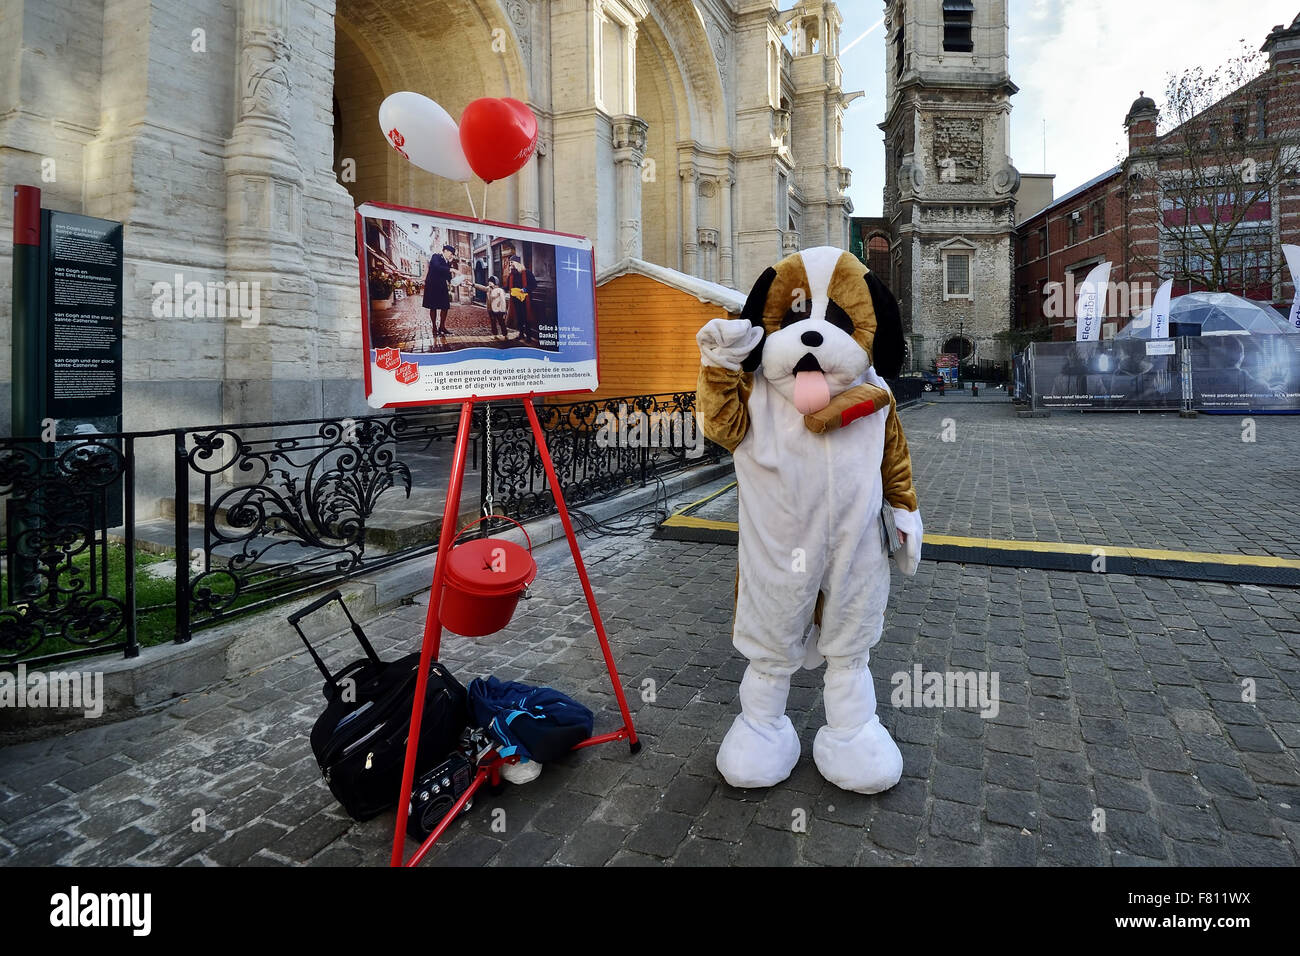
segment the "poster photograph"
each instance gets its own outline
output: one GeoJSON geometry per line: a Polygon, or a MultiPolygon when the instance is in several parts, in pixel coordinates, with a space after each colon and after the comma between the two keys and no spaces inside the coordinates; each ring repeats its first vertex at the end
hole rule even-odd
{"type": "Polygon", "coordinates": [[[1294,410],[1300,399],[1300,335],[1279,334],[1205,336],[1186,339],[1191,352],[1193,398],[1195,406],[1203,410],[1277,411],[1294,410]]]}
{"type": "Polygon", "coordinates": [[[579,237],[378,204],[364,204],[358,208],[358,247],[362,273],[366,396],[372,408],[395,407],[483,398],[592,391],[598,386],[594,267],[591,241],[579,237]]]}
{"type": "Polygon", "coordinates": [[[1039,402],[1043,407],[1086,409],[1155,409],[1178,408],[1181,398],[1180,360],[1176,354],[1148,354],[1147,341],[1139,339],[1111,339],[1098,342],[1053,342],[1035,343],[1034,362],[1035,385],[1041,392],[1039,402]]]}

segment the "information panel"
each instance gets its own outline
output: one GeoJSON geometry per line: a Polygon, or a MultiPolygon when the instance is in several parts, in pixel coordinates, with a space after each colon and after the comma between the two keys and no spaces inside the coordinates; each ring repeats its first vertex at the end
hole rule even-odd
{"type": "Polygon", "coordinates": [[[46,366],[45,414],[59,421],[59,434],[69,434],[77,424],[88,425],[101,432],[119,431],[122,408],[122,323],[123,229],[120,223],[73,214],[45,210],[44,248],[45,252],[46,366]]]}

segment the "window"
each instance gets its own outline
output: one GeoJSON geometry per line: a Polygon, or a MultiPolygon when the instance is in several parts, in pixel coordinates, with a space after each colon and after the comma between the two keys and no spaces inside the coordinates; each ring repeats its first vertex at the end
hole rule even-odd
{"type": "Polygon", "coordinates": [[[972,0],[943,0],[943,23],[944,27],[943,48],[945,52],[972,52],[974,48],[972,37],[972,25],[974,6],[972,0]]]}
{"type": "Polygon", "coordinates": [[[1103,234],[1106,228],[1105,219],[1105,202],[1104,198],[1095,201],[1092,205],[1092,226],[1091,235],[1095,237],[1103,234]]]}
{"type": "Polygon", "coordinates": [[[870,270],[883,280],[890,273],[890,256],[888,239],[879,235],[871,237],[867,245],[867,263],[870,270]]]}
{"type": "Polygon", "coordinates": [[[601,69],[600,73],[602,105],[609,114],[616,115],[626,112],[625,94],[625,35],[624,28],[620,23],[610,20],[604,20],[601,27],[600,50],[601,69]]]}
{"type": "Polygon", "coordinates": [[[1246,117],[1246,113],[1244,109],[1236,109],[1231,112],[1231,118],[1234,140],[1241,141],[1246,138],[1247,121],[1246,117]]]}
{"type": "Polygon", "coordinates": [[[1046,257],[1048,254],[1048,230],[1046,224],[1038,229],[1038,244],[1039,248],[1038,257],[1046,257]]]}
{"type": "Polygon", "coordinates": [[[904,71],[905,59],[905,32],[906,8],[905,3],[900,0],[897,13],[898,29],[894,39],[895,53],[895,77],[900,79],[904,71]]]}
{"type": "Polygon", "coordinates": [[[1264,140],[1267,136],[1267,103],[1268,99],[1267,94],[1261,93],[1256,96],[1256,138],[1264,140]]]}
{"type": "Polygon", "coordinates": [[[1070,214],[1067,220],[1067,245],[1072,245],[1078,242],[1080,238],[1080,226],[1082,218],[1082,214],[1080,210],[1076,210],[1070,214]]]}
{"type": "Polygon", "coordinates": [[[962,252],[944,253],[945,271],[945,298],[971,298],[970,285],[970,254],[962,252]]]}

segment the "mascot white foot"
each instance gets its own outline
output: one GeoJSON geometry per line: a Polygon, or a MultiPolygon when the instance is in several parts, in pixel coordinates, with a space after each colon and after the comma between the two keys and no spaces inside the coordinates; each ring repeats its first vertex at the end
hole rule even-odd
{"type": "Polygon", "coordinates": [[[870,649],[880,640],[888,592],[891,551],[905,574],[916,573],[923,531],[912,482],[907,445],[885,377],[897,375],[902,357],[902,329],[894,296],[853,255],[826,246],[794,254],[758,278],[739,320],[711,320],[697,336],[702,358],[696,405],[704,435],[733,452],[739,487],[739,569],[733,643],[750,662],[740,689],[741,710],[719,749],[716,766],[729,784],[741,788],[774,786],[788,777],[800,758],[800,741],[785,711],[792,673],[827,661],[824,696],[827,722],[816,735],[812,756],[820,773],[837,787],[873,794],[897,784],[903,768],[900,752],[876,714],[876,695],[867,663],[870,649]]]}
{"type": "Polygon", "coordinates": [[[866,667],[854,668],[827,665],[824,696],[827,724],[818,731],[813,748],[814,762],[824,778],[842,789],[868,794],[878,793],[895,785],[901,777],[903,764],[899,749],[876,715],[876,697],[871,674],[866,667]]]}
{"type": "Polygon", "coordinates": [[[736,718],[720,746],[716,761],[719,771],[730,785],[740,788],[759,788],[773,786],[789,777],[801,754],[800,740],[785,710],[790,684],[790,677],[773,677],[759,671],[751,664],[741,681],[740,696],[742,711],[736,718]]]}

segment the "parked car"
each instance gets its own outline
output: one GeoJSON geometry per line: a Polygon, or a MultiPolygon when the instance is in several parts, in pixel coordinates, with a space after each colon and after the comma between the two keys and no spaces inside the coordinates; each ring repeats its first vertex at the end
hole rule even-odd
{"type": "Polygon", "coordinates": [[[940,386],[941,380],[940,376],[933,372],[925,371],[915,371],[905,373],[900,377],[910,379],[920,379],[922,383],[922,388],[923,392],[931,392],[937,390],[940,386]]]}

